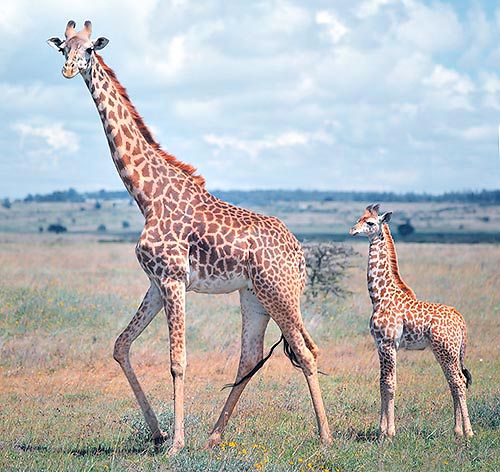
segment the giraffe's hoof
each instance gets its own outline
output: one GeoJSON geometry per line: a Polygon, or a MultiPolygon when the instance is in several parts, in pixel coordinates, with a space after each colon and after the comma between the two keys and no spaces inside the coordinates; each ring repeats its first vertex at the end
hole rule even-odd
{"type": "Polygon", "coordinates": [[[322,446],[329,447],[332,445],[333,441],[333,440],[330,434],[319,437],[321,438],[320,439],[320,442],[322,446]]]}
{"type": "Polygon", "coordinates": [[[455,432],[455,437],[458,439],[463,437],[465,432],[465,436],[468,438],[473,436],[474,434],[472,430],[473,429],[463,431],[461,427],[460,429],[457,429],[453,432],[455,432]]]}
{"type": "Polygon", "coordinates": [[[212,449],[220,444],[221,440],[221,434],[217,432],[215,432],[210,435],[204,447],[205,450],[212,449]]]}
{"type": "Polygon", "coordinates": [[[170,456],[174,456],[180,452],[184,447],[184,446],[183,442],[182,444],[174,444],[170,449],[168,452],[169,457],[170,456]]]}
{"type": "Polygon", "coordinates": [[[169,438],[169,435],[166,433],[160,430],[159,435],[155,435],[153,438],[155,449],[159,449],[162,444],[169,438]]]}
{"type": "Polygon", "coordinates": [[[380,442],[384,442],[386,440],[391,441],[395,436],[395,431],[380,431],[379,436],[379,440],[380,442]]]}

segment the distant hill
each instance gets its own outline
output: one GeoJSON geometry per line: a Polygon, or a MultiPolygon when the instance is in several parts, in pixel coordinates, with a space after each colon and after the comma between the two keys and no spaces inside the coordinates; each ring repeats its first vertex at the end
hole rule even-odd
{"type": "MultiPolygon", "coordinates": [[[[344,202],[431,202],[474,203],[500,205],[500,190],[492,190],[453,192],[449,192],[438,195],[411,193],[380,192],[372,191],[361,192],[357,191],[319,191],[299,189],[295,190],[212,190],[212,193],[222,200],[235,204],[242,204],[263,205],[275,202],[339,201],[344,202]]],[[[86,192],[80,193],[71,188],[63,191],[55,191],[51,193],[42,195],[38,194],[34,195],[30,194],[22,200],[26,202],[83,202],[87,200],[103,200],[130,199],[129,194],[124,190],[116,191],[102,190],[95,192],[86,192]]]]}

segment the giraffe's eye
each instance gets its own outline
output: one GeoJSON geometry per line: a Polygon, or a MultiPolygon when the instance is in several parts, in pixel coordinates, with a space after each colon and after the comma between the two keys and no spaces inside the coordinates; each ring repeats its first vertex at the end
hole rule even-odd
{"type": "Polygon", "coordinates": [[[90,47],[86,49],[86,52],[89,54],[91,54],[93,50],[93,49],[94,48],[90,47]]]}
{"type": "Polygon", "coordinates": [[[369,227],[373,227],[375,224],[374,222],[368,221],[366,223],[369,227]]]}

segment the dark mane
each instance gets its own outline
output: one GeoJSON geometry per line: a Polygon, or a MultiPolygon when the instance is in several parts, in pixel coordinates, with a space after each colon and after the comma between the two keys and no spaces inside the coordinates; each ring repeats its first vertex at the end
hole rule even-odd
{"type": "Polygon", "coordinates": [[[135,122],[138,129],[144,138],[153,149],[169,163],[192,177],[195,182],[201,186],[205,186],[205,179],[201,176],[195,174],[196,170],[194,167],[179,160],[174,156],[162,150],[160,144],[156,142],[147,126],[131,101],[125,89],[118,80],[114,71],[105,63],[100,55],[94,54],[101,66],[109,77],[110,78],[135,122]]]}
{"type": "Polygon", "coordinates": [[[398,287],[406,293],[413,298],[416,298],[414,291],[404,282],[399,273],[399,269],[397,256],[394,243],[389,227],[387,223],[383,223],[382,228],[386,245],[389,255],[391,271],[394,281],[398,287]]]}

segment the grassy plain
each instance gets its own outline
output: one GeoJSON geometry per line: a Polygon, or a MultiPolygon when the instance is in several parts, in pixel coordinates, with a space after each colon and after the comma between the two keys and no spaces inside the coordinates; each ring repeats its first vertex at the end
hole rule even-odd
{"type": "MultiPolygon", "coordinates": [[[[171,459],[164,449],[155,454],[130,388],[112,356],[113,342],[131,317],[149,283],[135,260],[133,243],[98,243],[99,235],[22,234],[14,230],[0,234],[0,466],[1,471],[293,471],[500,471],[500,269],[500,245],[476,245],[398,244],[401,272],[420,298],[454,305],[463,313],[468,324],[469,342],[466,365],[474,376],[468,399],[475,435],[470,441],[453,439],[452,400],[442,374],[430,352],[400,352],[396,404],[397,438],[380,444],[376,439],[379,403],[377,354],[367,328],[370,308],[365,279],[367,241],[353,241],[359,254],[343,283],[351,293],[341,299],[321,301],[304,309],[306,324],[321,349],[320,369],[329,374],[320,378],[334,442],[328,449],[318,445],[314,418],[304,379],[280,352],[275,354],[245,390],[220,447],[208,452],[202,448],[228,394],[220,388],[233,380],[238,362],[240,322],[237,294],[206,296],[189,293],[187,314],[186,449],[171,459]]],[[[161,313],[132,347],[132,361],[166,431],[172,423],[167,327],[161,313]]],[[[270,325],[265,343],[269,346],[280,336],[275,326],[270,325]]],[[[123,217],[114,216],[117,229],[123,217]]]]}

